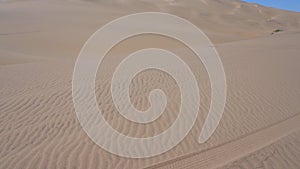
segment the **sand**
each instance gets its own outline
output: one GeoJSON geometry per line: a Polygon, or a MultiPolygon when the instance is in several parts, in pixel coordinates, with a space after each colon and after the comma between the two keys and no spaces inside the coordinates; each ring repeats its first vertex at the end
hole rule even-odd
{"type": "Polygon", "coordinates": [[[300,168],[300,148],[300,79],[298,74],[300,59],[300,14],[233,0],[169,1],[142,1],[118,0],[113,2],[101,1],[66,0],[60,1],[22,1],[17,0],[0,2],[0,117],[0,169],[13,168],[143,168],[250,168],[300,168]],[[207,73],[201,62],[196,61],[196,56],[180,43],[165,37],[150,35],[133,37],[119,44],[109,52],[97,73],[96,86],[97,100],[105,118],[118,132],[134,137],[146,137],[156,135],[169,127],[178,115],[180,95],[176,82],[168,74],[155,70],[148,70],[139,74],[131,83],[132,104],[140,110],[145,110],[150,106],[147,97],[151,90],[158,87],[164,90],[168,97],[168,105],[162,116],[153,123],[142,125],[128,121],[118,113],[112,102],[110,87],[112,72],[121,60],[133,51],[148,47],[160,47],[178,54],[190,67],[198,80],[201,99],[201,105],[196,124],[184,140],[173,149],[161,155],[145,159],[131,159],[114,155],[104,150],[91,141],[82,129],[77,119],[72,100],[72,75],[75,62],[81,48],[90,35],[106,23],[123,15],[146,11],[168,12],[187,19],[199,27],[211,38],[219,53],[223,63],[227,79],[228,95],[224,114],[219,126],[211,138],[205,144],[198,144],[197,140],[210,105],[210,85],[207,73]],[[282,32],[271,35],[274,29],[282,29],[282,32]]]}

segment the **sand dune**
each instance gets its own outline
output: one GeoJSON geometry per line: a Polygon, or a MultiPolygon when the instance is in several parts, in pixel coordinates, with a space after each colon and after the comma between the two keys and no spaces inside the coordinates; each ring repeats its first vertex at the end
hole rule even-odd
{"type": "Polygon", "coordinates": [[[300,13],[279,10],[233,0],[204,0],[178,1],[174,0],[158,1],[143,0],[139,1],[123,0],[112,1],[82,0],[47,1],[0,1],[0,95],[0,168],[171,168],[299,168],[300,112],[300,80],[298,76],[299,69],[300,13]],[[176,81],[166,73],[155,70],[148,70],[139,74],[132,82],[130,92],[133,105],[140,110],[149,108],[148,95],[151,90],[158,87],[164,90],[168,97],[168,105],[162,116],[153,123],[143,125],[131,122],[120,115],[113,104],[110,89],[112,73],[121,60],[133,51],[149,47],[160,47],[178,54],[190,67],[194,73],[199,84],[201,103],[200,111],[194,127],[185,139],[173,149],[161,155],[145,159],[131,159],[114,155],[97,146],[83,131],[76,117],[72,97],[72,73],[77,56],[84,43],[93,32],[108,22],[126,14],[146,11],[155,11],[172,13],[187,19],[205,31],[214,43],[223,62],[227,78],[228,94],[224,115],[219,126],[211,138],[205,144],[199,144],[197,140],[210,105],[210,84],[207,73],[201,62],[195,62],[196,56],[180,43],[168,38],[152,35],[132,37],[114,47],[107,55],[97,74],[96,85],[97,100],[105,118],[112,127],[121,133],[134,137],[146,137],[156,135],[169,127],[178,115],[180,95],[176,81]],[[274,29],[282,29],[282,32],[271,35],[274,29]]]}

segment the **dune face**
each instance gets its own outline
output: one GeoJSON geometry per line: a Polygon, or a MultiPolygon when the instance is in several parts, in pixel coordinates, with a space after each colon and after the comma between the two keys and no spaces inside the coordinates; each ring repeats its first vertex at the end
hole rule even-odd
{"type": "Polygon", "coordinates": [[[2,2],[0,8],[2,25],[0,34],[2,39],[0,44],[3,50],[10,51],[49,58],[69,57],[73,58],[77,56],[81,48],[90,35],[102,26],[112,20],[130,13],[153,11],[170,13],[187,19],[200,28],[209,36],[214,43],[219,43],[270,35],[274,29],[281,29],[285,31],[298,31],[300,22],[298,13],[276,10],[232,0],[220,1],[215,0],[191,1],[184,2],[178,1],[111,1],[82,1],[78,0],[70,1],[50,1],[12,1],[2,2]]]}
{"type": "Polygon", "coordinates": [[[102,0],[24,1],[0,1],[0,118],[0,169],[13,168],[153,168],[273,168],[278,169],[285,168],[300,169],[300,105],[300,79],[298,74],[300,59],[300,13],[279,10],[234,0],[195,0],[183,1],[171,0],[157,1],[143,0],[139,1],[127,0],[106,1],[102,0]],[[165,111],[156,121],[148,124],[139,124],[128,120],[119,114],[113,102],[110,90],[113,72],[121,61],[132,52],[146,48],[160,48],[169,50],[181,57],[194,73],[198,84],[201,102],[195,125],[186,137],[176,147],[165,153],[154,157],[142,159],[127,158],[111,154],[95,144],[83,130],[76,116],[72,98],[72,78],[75,61],[86,40],[99,28],[114,19],[129,14],[149,11],[171,13],[188,20],[204,31],[213,42],[221,57],[227,78],[227,100],[224,113],[218,128],[207,142],[199,144],[197,140],[210,106],[211,95],[210,81],[204,66],[186,46],[173,39],[156,35],[144,35],[132,37],[116,45],[106,56],[97,73],[95,88],[98,106],[103,112],[104,119],[117,131],[125,135],[139,138],[155,136],[169,128],[176,119],[180,108],[180,92],[175,80],[167,73],[152,69],[139,73],[130,84],[131,103],[139,110],[146,110],[150,105],[148,98],[150,91],[159,87],[165,92],[168,101],[165,111]],[[282,31],[273,33],[277,29],[282,31]]]}

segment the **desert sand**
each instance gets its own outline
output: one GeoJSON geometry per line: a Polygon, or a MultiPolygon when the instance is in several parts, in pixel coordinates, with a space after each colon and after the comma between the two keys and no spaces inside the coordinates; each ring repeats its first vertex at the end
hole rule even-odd
{"type": "Polygon", "coordinates": [[[0,2],[0,126],[0,169],[43,168],[83,168],[198,168],[277,168],[300,169],[300,80],[299,76],[300,68],[300,13],[280,10],[234,0],[201,0],[181,1],[173,0],[157,1],[143,0],[139,1],[127,0],[106,1],[100,0],[64,0],[60,1],[9,0],[0,2]],[[166,12],[185,18],[203,30],[213,42],[221,57],[227,78],[227,101],[223,117],[216,131],[206,143],[199,144],[197,140],[210,105],[210,84],[207,73],[201,62],[196,61],[195,55],[182,44],[172,39],[154,35],[148,35],[132,37],[114,47],[107,55],[97,74],[96,85],[97,100],[105,118],[113,128],[122,133],[134,137],[147,137],[155,135],[167,129],[178,115],[180,95],[176,81],[166,73],[156,70],[148,70],[141,73],[132,81],[130,93],[133,105],[138,109],[145,110],[150,106],[147,97],[151,89],[162,88],[168,97],[167,107],[162,116],[153,123],[141,125],[130,121],[119,115],[113,103],[110,91],[111,77],[115,68],[128,54],[140,49],[152,47],[164,48],[177,54],[190,66],[198,81],[201,99],[201,105],[196,124],[184,140],[173,149],[161,155],[144,159],[136,159],[126,158],[111,154],[95,144],[82,129],[77,119],[72,100],[72,75],[76,59],[86,40],[99,28],[114,19],[128,14],[147,11],[166,12]],[[275,29],[280,29],[282,32],[271,34],[275,29]]]}

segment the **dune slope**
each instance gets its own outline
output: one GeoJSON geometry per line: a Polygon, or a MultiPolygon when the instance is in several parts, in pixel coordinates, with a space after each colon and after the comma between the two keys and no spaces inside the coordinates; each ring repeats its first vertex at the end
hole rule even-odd
{"type": "Polygon", "coordinates": [[[261,168],[299,168],[300,112],[300,80],[298,76],[300,59],[299,55],[300,29],[300,14],[292,12],[268,8],[235,0],[148,1],[118,0],[113,2],[92,0],[38,1],[31,0],[25,1],[0,1],[0,95],[0,168],[112,168],[261,168]],[[147,11],[168,12],[187,19],[202,29],[213,41],[223,62],[227,79],[228,95],[224,114],[219,126],[211,138],[205,144],[198,144],[197,140],[210,105],[210,85],[207,73],[201,62],[195,59],[195,55],[180,43],[170,39],[157,36],[134,37],[117,45],[106,57],[97,74],[96,85],[96,94],[99,108],[103,111],[103,115],[113,128],[124,134],[136,137],[147,137],[160,133],[169,127],[178,115],[180,99],[180,93],[174,79],[167,74],[156,70],[148,70],[140,74],[132,81],[131,88],[132,104],[140,110],[149,108],[148,95],[151,90],[158,87],[164,90],[168,97],[168,105],[163,115],[156,121],[150,124],[142,125],[131,122],[120,116],[112,101],[110,90],[112,73],[121,60],[133,51],[148,47],[160,47],[172,51],[180,56],[190,66],[198,81],[201,98],[201,105],[196,124],[186,138],[172,150],[155,157],[144,159],[132,159],[116,156],[104,150],[91,141],[82,129],[76,117],[72,97],[72,74],[77,55],[84,43],[92,33],[111,20],[127,14],[147,11]],[[282,32],[271,35],[274,29],[282,29],[282,32]]]}

